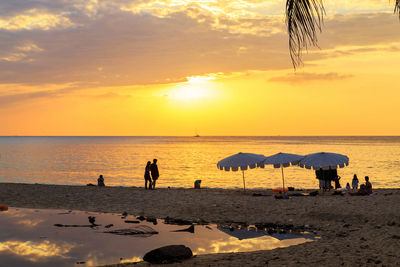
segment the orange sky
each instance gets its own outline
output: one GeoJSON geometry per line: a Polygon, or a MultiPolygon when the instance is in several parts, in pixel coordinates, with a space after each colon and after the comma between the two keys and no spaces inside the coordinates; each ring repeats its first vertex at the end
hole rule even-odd
{"type": "Polygon", "coordinates": [[[311,49],[304,56],[304,66],[294,71],[291,64],[284,20],[284,1],[271,0],[233,1],[178,1],[79,0],[42,2],[3,0],[0,5],[0,135],[193,135],[197,132],[201,135],[400,135],[400,94],[398,80],[400,65],[400,23],[392,11],[394,3],[383,1],[325,1],[326,15],[323,31],[319,36],[319,49],[311,49]]]}

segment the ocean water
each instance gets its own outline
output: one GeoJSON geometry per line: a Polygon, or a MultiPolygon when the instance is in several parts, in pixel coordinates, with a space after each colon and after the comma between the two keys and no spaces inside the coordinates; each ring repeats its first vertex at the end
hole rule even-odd
{"type": "MultiPolygon", "coordinates": [[[[121,186],[144,186],[144,168],[147,162],[157,157],[160,174],[158,187],[193,187],[193,182],[198,179],[202,180],[202,187],[219,188],[243,188],[242,172],[228,172],[219,170],[216,165],[219,160],[236,153],[243,152],[262,154],[267,156],[280,152],[294,153],[302,155],[319,152],[331,152],[345,154],[350,158],[350,165],[338,170],[342,186],[351,181],[353,174],[357,174],[360,180],[365,176],[369,176],[374,188],[400,188],[400,137],[2,137],[1,137],[0,138],[0,182],[13,182],[82,185],[89,183],[96,183],[100,173],[104,176],[106,185],[121,186]]],[[[281,171],[267,165],[265,169],[254,169],[245,171],[246,188],[272,188],[282,185],[281,171]]],[[[285,175],[285,185],[297,188],[318,188],[318,182],[313,171],[293,166],[284,169],[285,175]]]]}

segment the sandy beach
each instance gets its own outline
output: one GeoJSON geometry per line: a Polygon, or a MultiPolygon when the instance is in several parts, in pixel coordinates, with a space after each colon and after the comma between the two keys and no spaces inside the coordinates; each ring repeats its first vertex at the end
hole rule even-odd
{"type": "MultiPolygon", "coordinates": [[[[297,227],[302,227],[321,236],[320,240],[286,248],[256,252],[200,255],[176,265],[225,266],[337,266],[400,266],[400,189],[377,189],[372,196],[333,196],[329,193],[312,197],[293,197],[287,200],[277,200],[271,196],[255,198],[252,194],[257,191],[249,191],[245,194],[239,190],[189,189],[158,189],[153,191],[132,187],[100,187],[29,184],[0,183],[0,203],[15,207],[51,209],[66,209],[87,211],[125,213],[163,218],[167,217],[195,221],[205,221],[215,223],[230,223],[234,222],[252,224],[262,223],[291,224],[297,227]]],[[[259,192],[272,195],[272,191],[259,192]]]]}

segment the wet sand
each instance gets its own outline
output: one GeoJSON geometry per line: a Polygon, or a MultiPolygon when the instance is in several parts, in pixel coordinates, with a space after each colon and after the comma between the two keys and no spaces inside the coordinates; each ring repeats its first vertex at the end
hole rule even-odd
{"type": "MultiPolygon", "coordinates": [[[[321,240],[287,248],[246,253],[211,254],[198,256],[176,265],[221,266],[323,266],[400,266],[400,189],[386,189],[374,190],[376,194],[369,196],[333,196],[329,193],[313,197],[293,197],[287,200],[278,200],[270,196],[251,196],[255,191],[248,191],[245,195],[242,190],[184,189],[165,189],[147,190],[143,188],[74,186],[0,183],[0,203],[14,207],[56,209],[66,209],[88,211],[121,213],[125,211],[131,214],[164,218],[168,216],[177,219],[218,223],[229,223],[234,222],[251,224],[262,223],[289,224],[305,228],[320,235],[321,240]]],[[[257,193],[273,195],[270,190],[257,193]]],[[[114,266],[129,266],[129,264],[120,264],[114,266]]],[[[146,262],[138,265],[148,265],[146,262]]]]}

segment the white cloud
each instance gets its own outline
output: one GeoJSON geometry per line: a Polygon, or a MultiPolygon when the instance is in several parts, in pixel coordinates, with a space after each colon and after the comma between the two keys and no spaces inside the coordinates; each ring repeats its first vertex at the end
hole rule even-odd
{"type": "Polygon", "coordinates": [[[3,56],[1,52],[0,53],[0,61],[16,62],[21,61],[31,62],[35,60],[29,56],[31,55],[38,52],[42,52],[43,50],[42,48],[38,47],[35,43],[31,42],[26,42],[24,43],[16,46],[9,52],[4,52],[3,50],[3,56]]]}
{"type": "Polygon", "coordinates": [[[54,14],[45,12],[38,9],[31,9],[11,17],[0,17],[0,29],[11,31],[28,30],[40,29],[45,31],[55,28],[66,28],[74,26],[74,23],[71,22],[70,19],[62,14],[54,14]]]}

